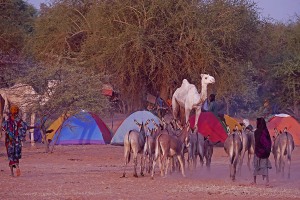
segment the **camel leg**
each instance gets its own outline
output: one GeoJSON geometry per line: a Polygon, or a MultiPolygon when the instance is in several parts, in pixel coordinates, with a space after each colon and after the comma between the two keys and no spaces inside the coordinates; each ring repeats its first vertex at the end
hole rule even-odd
{"type": "Polygon", "coordinates": [[[146,165],[147,162],[147,166],[145,166],[145,167],[147,172],[150,173],[151,169],[151,156],[153,155],[147,154],[149,155],[144,157],[145,161],[145,165],[146,165]],[[148,159],[146,162],[147,157],[148,159]]]}
{"type": "Polygon", "coordinates": [[[183,159],[181,155],[177,155],[178,161],[179,161],[182,174],[183,177],[186,177],[185,174],[184,166],[183,161],[183,159]]]}
{"type": "Polygon", "coordinates": [[[133,151],[133,157],[134,167],[134,171],[133,175],[134,177],[138,177],[137,172],[137,162],[138,164],[137,159],[137,152],[133,151]]]}
{"type": "Polygon", "coordinates": [[[166,161],[168,161],[166,163],[165,176],[167,176],[170,163],[170,159],[172,159],[172,157],[168,157],[166,161]]]}
{"type": "Polygon", "coordinates": [[[236,167],[236,165],[235,164],[231,164],[231,177],[232,181],[235,181],[236,167]]]}
{"type": "Polygon", "coordinates": [[[239,165],[238,170],[238,175],[241,176],[241,171],[243,163],[243,160],[246,152],[243,150],[241,153],[239,165]]]}
{"type": "Polygon", "coordinates": [[[144,172],[143,174],[145,166],[145,164],[144,159],[145,161],[143,154],[141,156],[141,165],[140,163],[141,167],[140,165],[141,169],[140,175],[143,176],[144,176],[144,172]]]}
{"type": "Polygon", "coordinates": [[[282,164],[283,160],[283,156],[281,155],[281,151],[278,159],[279,164],[278,169],[278,173],[281,173],[282,171],[282,166],[283,162],[282,164]]]}
{"type": "Polygon", "coordinates": [[[162,166],[160,168],[161,176],[163,176],[165,175],[165,171],[166,161],[167,157],[166,154],[163,154],[162,156],[161,163],[160,165],[162,166]]]}
{"type": "Polygon", "coordinates": [[[276,168],[276,173],[279,174],[280,172],[280,159],[279,161],[280,158],[277,154],[275,162],[276,168]]]}
{"type": "MultiPolygon", "coordinates": [[[[185,110],[185,124],[187,124],[188,123],[191,110],[192,109],[190,109],[186,107],[185,110]]],[[[197,121],[197,116],[196,119],[197,121]]]]}
{"type": "Polygon", "coordinates": [[[251,167],[250,163],[252,156],[252,154],[248,152],[248,159],[247,164],[249,171],[251,171],[251,167]]]}
{"type": "Polygon", "coordinates": [[[288,158],[288,179],[290,179],[290,172],[291,162],[291,158],[288,158]]]}
{"type": "Polygon", "coordinates": [[[175,120],[177,119],[179,110],[179,105],[174,97],[173,99],[172,97],[172,103],[173,117],[175,120]]]}
{"type": "Polygon", "coordinates": [[[198,120],[201,113],[201,107],[197,108],[196,107],[195,121],[195,125],[193,125],[197,127],[198,125],[198,120]]]}
{"type": "Polygon", "coordinates": [[[281,175],[282,179],[284,176],[284,172],[285,164],[286,156],[281,155],[281,175]]]}
{"type": "Polygon", "coordinates": [[[161,155],[160,150],[157,151],[156,149],[153,159],[152,166],[151,180],[152,179],[153,181],[154,177],[155,167],[157,160],[159,163],[159,168],[161,171],[162,167],[162,154],[164,153],[163,151],[161,155]]]}
{"type": "Polygon", "coordinates": [[[200,162],[200,166],[203,167],[204,161],[204,156],[199,154],[200,162]]]}
{"type": "Polygon", "coordinates": [[[152,171],[151,175],[151,179],[154,179],[154,173],[155,167],[157,160],[157,158],[154,158],[153,160],[152,171]]]}
{"type": "Polygon", "coordinates": [[[130,158],[130,151],[126,149],[126,148],[125,146],[124,155],[125,162],[124,165],[124,171],[122,176],[120,176],[122,177],[120,178],[125,177],[126,173],[126,169],[128,162],[129,164],[130,158]]]}

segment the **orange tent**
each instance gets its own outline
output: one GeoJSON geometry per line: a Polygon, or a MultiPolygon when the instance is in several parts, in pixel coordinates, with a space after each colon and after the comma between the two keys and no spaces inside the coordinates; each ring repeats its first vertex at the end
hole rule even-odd
{"type": "Polygon", "coordinates": [[[285,114],[278,114],[280,115],[275,115],[268,121],[267,126],[270,133],[271,137],[275,135],[274,130],[274,128],[277,128],[277,130],[282,131],[286,127],[288,132],[292,134],[294,141],[296,145],[300,145],[300,125],[298,121],[296,119],[289,115],[285,114]]]}

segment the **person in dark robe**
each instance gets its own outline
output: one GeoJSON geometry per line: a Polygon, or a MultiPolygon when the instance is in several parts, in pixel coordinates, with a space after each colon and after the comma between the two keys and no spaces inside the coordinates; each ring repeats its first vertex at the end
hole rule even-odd
{"type": "Polygon", "coordinates": [[[253,176],[254,176],[254,180],[253,184],[256,184],[256,179],[257,175],[262,175],[264,181],[265,178],[266,180],[266,185],[270,184],[269,183],[268,169],[272,168],[269,158],[271,151],[272,142],[271,139],[269,132],[267,128],[266,123],[264,118],[257,118],[257,128],[254,133],[255,141],[255,152],[253,162],[254,169],[253,176]]]}

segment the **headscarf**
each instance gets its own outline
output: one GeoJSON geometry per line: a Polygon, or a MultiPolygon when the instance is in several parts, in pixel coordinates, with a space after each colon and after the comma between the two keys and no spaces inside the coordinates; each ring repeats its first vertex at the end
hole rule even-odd
{"type": "Polygon", "coordinates": [[[217,95],[213,94],[210,94],[209,99],[210,103],[211,102],[215,101],[215,96],[217,95]]]}
{"type": "Polygon", "coordinates": [[[15,105],[12,105],[10,108],[10,113],[13,115],[15,115],[19,113],[19,107],[15,105]]]}
{"type": "Polygon", "coordinates": [[[270,156],[271,148],[272,143],[270,135],[265,122],[264,118],[257,118],[257,128],[254,133],[255,139],[255,153],[257,157],[262,158],[267,158],[270,156]]]}

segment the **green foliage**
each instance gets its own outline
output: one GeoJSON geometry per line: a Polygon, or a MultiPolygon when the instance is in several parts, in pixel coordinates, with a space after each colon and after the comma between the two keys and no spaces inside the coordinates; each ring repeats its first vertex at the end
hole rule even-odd
{"type": "Polygon", "coordinates": [[[33,20],[36,13],[35,9],[22,0],[1,0],[0,3],[0,53],[8,53],[12,51],[19,53],[24,45],[24,41],[25,37],[33,31],[33,20]]]}
{"type": "Polygon", "coordinates": [[[277,88],[274,92],[276,95],[277,102],[282,105],[282,108],[287,109],[294,112],[293,114],[299,115],[300,108],[300,99],[299,95],[300,91],[300,84],[299,80],[300,74],[300,17],[296,22],[291,24],[287,27],[285,29],[283,37],[284,41],[285,41],[284,46],[284,54],[281,54],[281,60],[272,67],[272,76],[274,79],[274,84],[276,84],[277,88]]]}
{"type": "MultiPolygon", "coordinates": [[[[122,100],[126,101],[130,107],[129,111],[141,109],[147,92],[154,94],[158,91],[165,99],[170,98],[174,90],[181,85],[181,81],[185,78],[197,86],[200,92],[200,73],[209,73],[215,77],[216,83],[208,88],[209,93],[213,92],[217,94],[218,101],[224,102],[227,113],[247,113],[257,114],[264,99],[271,99],[286,108],[293,106],[295,111],[299,102],[299,83],[297,79],[299,75],[299,20],[288,25],[284,24],[274,24],[259,19],[257,6],[251,1],[245,0],[118,0],[111,1],[93,0],[54,0],[50,6],[44,5],[35,22],[33,30],[28,41],[24,47],[24,38],[16,36],[12,41],[24,48],[27,56],[40,64],[30,72],[27,81],[33,80],[38,83],[30,83],[37,86],[51,78],[61,80],[61,91],[58,87],[53,105],[49,102],[49,111],[57,107],[63,110],[75,110],[95,108],[98,103],[100,112],[104,111],[108,104],[107,100],[97,91],[102,87],[102,83],[109,83],[120,92],[122,100]],[[285,96],[279,93],[284,90],[285,96]]],[[[18,26],[12,26],[12,30],[18,26]]]]}
{"type": "Polygon", "coordinates": [[[14,82],[17,77],[26,75],[24,67],[22,69],[22,63],[24,63],[24,59],[21,54],[23,48],[27,37],[32,34],[33,30],[33,21],[36,14],[36,10],[25,2],[21,0],[0,0],[0,80],[1,78],[0,86],[3,87],[10,85],[14,82]]]}
{"type": "Polygon", "coordinates": [[[22,82],[26,82],[31,85],[35,86],[36,90],[41,94],[51,94],[49,101],[47,101],[45,105],[41,105],[34,109],[37,109],[41,115],[46,115],[47,117],[54,116],[59,116],[63,113],[76,113],[82,110],[104,114],[108,113],[110,110],[108,99],[102,95],[101,90],[103,85],[102,81],[103,74],[97,74],[84,68],[76,66],[59,65],[57,66],[51,65],[51,67],[45,64],[43,65],[37,65],[31,68],[30,75],[21,80],[22,82]],[[47,83],[53,79],[57,82],[55,87],[51,88],[47,88],[47,83]]]}

